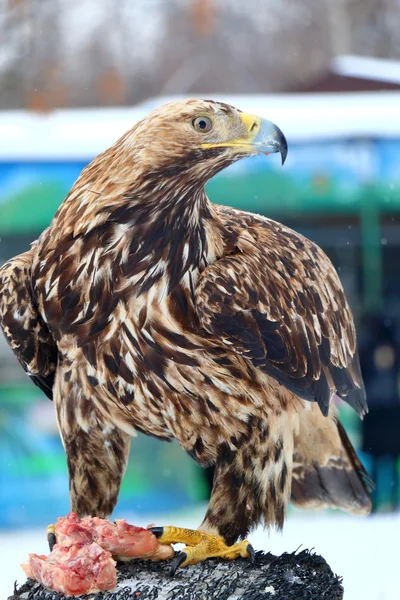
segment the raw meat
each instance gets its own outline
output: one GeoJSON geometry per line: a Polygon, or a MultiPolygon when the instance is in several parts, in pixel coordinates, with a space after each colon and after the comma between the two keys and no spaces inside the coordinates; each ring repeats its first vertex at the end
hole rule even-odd
{"type": "Polygon", "coordinates": [[[115,562],[109,552],[104,550],[96,543],[87,544],[77,543],[68,547],[56,544],[51,553],[47,557],[44,555],[30,554],[28,562],[21,565],[27,576],[36,580],[49,589],[65,594],[66,596],[77,595],[104,590],[109,590],[117,586],[115,562]]]}
{"type": "Polygon", "coordinates": [[[56,543],[48,556],[34,554],[30,554],[27,562],[21,565],[27,576],[36,580],[49,589],[68,595],[78,595],[112,589],[116,586],[116,565],[113,556],[123,559],[139,557],[155,560],[167,559],[175,554],[171,546],[159,544],[157,538],[147,529],[131,525],[124,520],[118,520],[113,523],[101,518],[93,517],[80,518],[72,512],[65,517],[60,517],[55,526],[56,543]]]}
{"type": "Polygon", "coordinates": [[[102,548],[109,551],[114,555],[128,557],[146,557],[156,551],[159,545],[157,539],[149,530],[131,525],[125,520],[116,520],[115,523],[96,517],[90,517],[80,518],[73,512],[64,517],[60,517],[55,526],[55,534],[57,543],[66,546],[76,543],[87,543],[95,542],[102,548]]]}

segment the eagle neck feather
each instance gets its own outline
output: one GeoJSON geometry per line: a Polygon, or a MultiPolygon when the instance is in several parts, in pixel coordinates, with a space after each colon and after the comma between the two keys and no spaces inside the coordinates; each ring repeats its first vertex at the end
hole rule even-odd
{"type": "Polygon", "coordinates": [[[88,240],[89,232],[97,246],[104,247],[108,255],[114,254],[116,262],[121,264],[123,274],[133,282],[139,282],[139,293],[144,292],[162,279],[170,291],[182,281],[191,286],[198,275],[214,258],[214,226],[217,221],[215,212],[204,191],[204,180],[200,183],[196,177],[182,171],[177,167],[151,172],[150,167],[146,170],[138,164],[134,178],[129,181],[129,173],[121,167],[116,177],[116,164],[100,177],[95,164],[85,170],[69,195],[60,208],[52,224],[51,244],[59,245],[60,236],[88,240]]]}
{"type": "Polygon", "coordinates": [[[136,264],[142,262],[146,263],[145,274],[140,284],[140,291],[144,292],[165,276],[170,291],[183,280],[189,287],[209,262],[209,250],[207,236],[207,225],[213,218],[212,207],[203,188],[197,189],[189,187],[185,188],[176,181],[170,188],[166,182],[159,190],[155,184],[151,192],[147,184],[143,189],[132,190],[125,198],[125,204],[115,208],[110,216],[110,220],[119,223],[126,223],[131,234],[130,261],[136,264]]]}

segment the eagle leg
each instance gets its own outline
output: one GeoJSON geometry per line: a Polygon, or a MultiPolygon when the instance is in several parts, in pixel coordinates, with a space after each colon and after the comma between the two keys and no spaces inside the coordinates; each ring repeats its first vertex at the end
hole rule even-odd
{"type": "Polygon", "coordinates": [[[232,545],[239,539],[245,539],[250,531],[262,522],[267,527],[282,529],[287,505],[290,497],[293,450],[293,435],[298,419],[298,414],[282,413],[272,415],[266,420],[259,418],[249,419],[247,431],[230,446],[226,441],[220,446],[216,463],[211,497],[205,518],[199,529],[205,532],[222,536],[226,544],[232,545]]]}
{"type": "Polygon", "coordinates": [[[254,561],[255,553],[250,543],[246,539],[230,546],[227,545],[221,536],[208,534],[200,530],[194,530],[170,526],[164,527],[155,527],[149,528],[162,544],[186,543],[186,547],[176,555],[171,564],[171,574],[174,574],[178,567],[196,564],[208,558],[223,558],[232,560],[239,557],[248,558],[254,561]]]}
{"type": "MultiPolygon", "coordinates": [[[[71,384],[65,381],[61,368],[57,375],[56,388],[54,396],[59,427],[67,457],[69,480],[71,510],[81,516],[96,516],[108,519],[116,504],[122,479],[129,456],[130,436],[117,427],[111,419],[107,419],[97,406],[95,401],[83,394],[79,382],[71,384]]],[[[76,379],[73,373],[70,380],[76,379]]]]}
{"type": "MultiPolygon", "coordinates": [[[[293,449],[293,436],[298,420],[297,413],[276,413],[269,418],[255,417],[248,419],[237,438],[231,437],[229,442],[221,442],[217,449],[217,454],[211,498],[205,518],[197,530],[178,528],[172,526],[150,528],[162,544],[185,543],[186,547],[172,560],[172,573],[179,567],[197,563],[208,558],[216,557],[230,559],[235,559],[239,557],[254,559],[254,551],[246,537],[251,529],[263,521],[266,526],[282,527],[286,508],[290,496],[293,449]]],[[[189,452],[200,464],[204,461],[201,452],[204,446],[198,445],[189,452]]]]}

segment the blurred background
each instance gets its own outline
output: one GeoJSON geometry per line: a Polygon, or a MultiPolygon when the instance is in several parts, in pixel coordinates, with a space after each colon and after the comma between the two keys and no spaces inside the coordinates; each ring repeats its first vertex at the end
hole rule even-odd
{"type": "MultiPolygon", "coordinates": [[[[250,159],[235,164],[207,184],[211,200],[267,215],[300,231],[324,248],[337,268],[354,313],[370,410],[362,424],[347,406],[339,405],[340,416],[376,483],[373,516],[362,520],[329,514],[311,516],[292,510],[282,540],[269,541],[277,551],[294,550],[297,542],[315,546],[345,578],[346,597],[380,600],[399,597],[391,594],[389,549],[399,531],[400,371],[400,0],[87,0],[0,0],[0,263],[27,249],[49,222],[83,167],[154,107],[176,96],[196,96],[220,99],[275,121],[289,140],[289,156],[283,170],[275,157],[250,159]],[[386,574],[360,593],[360,582],[379,546],[386,574]],[[354,556],[350,544],[357,544],[359,579],[354,574],[354,556]]],[[[52,404],[31,384],[0,335],[0,544],[16,549],[11,560],[21,562],[29,551],[37,550],[26,531],[45,525],[68,511],[68,487],[65,458],[58,434],[52,404]]],[[[172,513],[196,526],[209,492],[209,478],[177,447],[140,436],[132,445],[132,453],[116,514],[141,522],[146,519],[164,521],[172,513]]]]}

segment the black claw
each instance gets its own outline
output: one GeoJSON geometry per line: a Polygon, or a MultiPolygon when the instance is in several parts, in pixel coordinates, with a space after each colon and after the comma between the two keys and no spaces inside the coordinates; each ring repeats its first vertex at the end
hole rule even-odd
{"type": "Polygon", "coordinates": [[[52,532],[51,532],[47,534],[47,539],[50,551],[51,553],[56,542],[56,537],[54,533],[52,532]]]}
{"type": "Polygon", "coordinates": [[[175,575],[176,571],[182,563],[186,560],[187,560],[187,555],[186,553],[181,551],[182,552],[177,553],[175,557],[171,560],[171,565],[170,574],[172,578],[175,575]]]}
{"type": "Polygon", "coordinates": [[[256,559],[256,554],[254,549],[252,545],[248,543],[247,550],[249,554],[250,563],[253,565],[255,563],[256,559]]]}
{"type": "Polygon", "coordinates": [[[152,532],[157,538],[159,538],[163,535],[164,531],[164,527],[151,527],[147,529],[152,532]]]}

